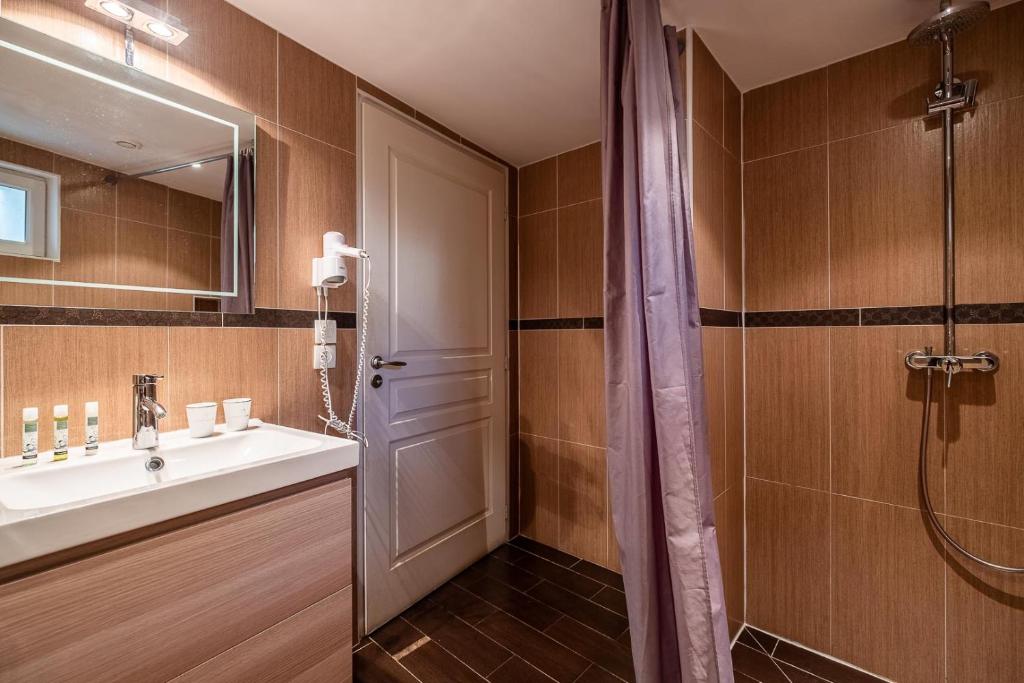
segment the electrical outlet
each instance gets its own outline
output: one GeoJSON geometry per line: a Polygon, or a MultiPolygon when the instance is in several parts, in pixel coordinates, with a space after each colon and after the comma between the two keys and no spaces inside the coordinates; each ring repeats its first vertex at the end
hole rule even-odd
{"type": "Polygon", "coordinates": [[[337,323],[333,320],[327,320],[326,323],[316,320],[314,330],[314,344],[319,344],[323,343],[330,344],[337,344],[337,323]]]}
{"type": "Polygon", "coordinates": [[[326,349],[327,357],[327,368],[335,368],[337,360],[336,349],[336,345],[332,344],[327,344],[326,346],[316,345],[313,346],[312,362],[313,369],[318,370],[322,368],[321,359],[322,352],[326,349]]]}

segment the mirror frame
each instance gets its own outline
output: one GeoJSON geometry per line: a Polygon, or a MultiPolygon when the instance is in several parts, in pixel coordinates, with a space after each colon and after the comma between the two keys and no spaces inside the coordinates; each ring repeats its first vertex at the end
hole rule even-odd
{"type": "MultiPolygon", "coordinates": [[[[232,136],[232,160],[235,189],[233,193],[233,288],[229,291],[182,289],[176,288],[14,277],[0,275],[0,282],[194,295],[202,297],[238,297],[239,245],[238,208],[239,194],[237,190],[240,147],[243,132],[251,131],[250,138],[255,152],[257,127],[255,115],[179,86],[142,71],[0,17],[0,50],[8,50],[127,92],[228,127],[232,136]],[[189,101],[184,104],[174,98],[189,101]]],[[[254,217],[252,227],[254,244],[256,227],[254,217]]]]}

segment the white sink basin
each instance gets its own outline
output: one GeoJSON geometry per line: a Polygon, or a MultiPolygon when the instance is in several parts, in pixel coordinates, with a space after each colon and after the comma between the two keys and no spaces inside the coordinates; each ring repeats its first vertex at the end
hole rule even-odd
{"type": "Polygon", "coordinates": [[[214,435],[203,439],[189,438],[187,430],[162,434],[160,447],[152,452],[132,450],[130,440],[103,443],[97,455],[86,457],[81,449],[73,450],[66,462],[49,462],[49,454],[41,454],[38,464],[24,467],[18,457],[0,459],[0,567],[67,548],[357,466],[360,448],[354,441],[253,421],[245,432],[226,432],[219,426],[214,435]],[[166,462],[162,470],[149,473],[144,465],[152,453],[166,462]]]}

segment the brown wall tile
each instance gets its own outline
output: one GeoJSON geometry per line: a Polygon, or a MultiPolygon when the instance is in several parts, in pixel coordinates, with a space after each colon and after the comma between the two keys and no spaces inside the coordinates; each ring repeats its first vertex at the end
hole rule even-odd
{"type": "MultiPolygon", "coordinates": [[[[942,327],[868,327],[832,328],[831,333],[832,492],[912,507],[919,504],[917,457],[925,375],[907,369],[903,361],[906,352],[931,346],[941,349],[942,327]]],[[[941,439],[941,392],[937,381],[933,397],[930,447],[933,457],[931,496],[938,509],[942,507],[941,439]]]]}
{"type": "Polygon", "coordinates": [[[747,619],[750,624],[821,651],[829,651],[829,493],[755,480],[747,480],[747,619]]]}
{"type": "Polygon", "coordinates": [[[143,180],[126,178],[118,181],[116,187],[116,215],[124,219],[157,225],[167,225],[168,219],[168,190],[166,186],[143,180]]]}
{"type": "Polygon", "coordinates": [[[792,151],[825,143],[827,134],[827,80],[825,68],[814,71],[746,92],[743,96],[743,119],[744,159],[748,161],[792,151]]]}
{"type": "MultiPolygon", "coordinates": [[[[1020,492],[1020,484],[1024,479],[1024,460],[1015,455],[1024,441],[1024,423],[1020,416],[1019,388],[1024,380],[1024,325],[963,325],[958,327],[958,353],[967,355],[986,350],[1000,357],[1000,369],[993,374],[963,373],[954,378],[946,409],[945,423],[947,446],[945,458],[947,513],[977,520],[1024,528],[1024,497],[1020,492]]],[[[937,467],[941,462],[941,454],[933,453],[932,463],[937,467]]],[[[1024,564],[1024,556],[1018,558],[1024,564]]]]}
{"type": "Polygon", "coordinates": [[[604,387],[604,330],[560,330],[553,333],[557,335],[558,357],[557,375],[558,395],[558,438],[565,441],[603,447],[606,443],[604,387]]]}
{"type": "Polygon", "coordinates": [[[534,163],[519,169],[519,215],[524,216],[541,211],[557,208],[557,157],[552,157],[534,163]]]}
{"type": "Polygon", "coordinates": [[[723,197],[724,207],[723,232],[724,308],[728,310],[743,310],[743,226],[742,163],[727,152],[724,156],[723,197]]]}
{"type": "Polygon", "coordinates": [[[745,622],[744,607],[744,571],[745,565],[743,532],[744,534],[744,511],[743,488],[741,484],[721,494],[714,500],[716,528],[726,608],[730,631],[730,636],[734,636],[739,627],[745,622]]]}
{"type": "MultiPolygon", "coordinates": [[[[58,280],[81,282],[111,283],[116,281],[115,260],[115,219],[111,217],[67,209],[61,211],[62,261],[51,264],[53,277],[58,280]]],[[[113,290],[71,287],[58,287],[55,291],[55,305],[63,306],[111,307],[115,305],[115,294],[113,290]]]]}
{"type": "Polygon", "coordinates": [[[743,179],[746,240],[746,304],[748,311],[828,308],[828,180],[826,147],[822,146],[746,164],[743,179]]]}
{"type": "MultiPolygon", "coordinates": [[[[278,306],[279,286],[279,221],[278,208],[279,186],[278,182],[279,132],[277,125],[262,119],[257,119],[255,181],[256,195],[254,212],[255,230],[255,306],[273,308],[278,306]]],[[[214,282],[219,282],[219,273],[214,282]]]]}
{"type": "Polygon", "coordinates": [[[692,213],[699,300],[701,307],[724,309],[724,283],[723,272],[725,232],[724,227],[724,152],[720,145],[706,132],[696,126],[693,130],[694,137],[692,178],[693,186],[693,198],[692,213]]]}
{"type": "MultiPolygon", "coordinates": [[[[1024,153],[1024,99],[1016,99],[980,107],[958,125],[956,195],[957,296],[961,302],[1007,302],[1024,300],[1024,282],[1020,275],[1024,268],[1024,165],[1021,160],[1024,153]]],[[[941,222],[930,225],[935,240],[941,244],[941,222]]],[[[931,153],[929,159],[938,174],[941,157],[931,153]]]]}
{"type": "MultiPolygon", "coordinates": [[[[168,233],[167,228],[128,221],[118,220],[116,233],[117,245],[117,273],[116,280],[117,284],[156,287],[167,287],[168,233]]],[[[167,307],[167,297],[166,293],[125,290],[115,290],[115,304],[121,308],[160,310],[167,307]]]]}
{"type": "MultiPolygon", "coordinates": [[[[213,216],[214,202],[208,198],[170,188],[168,200],[168,215],[165,222],[170,228],[199,234],[212,235],[213,216]]],[[[219,227],[217,231],[219,236],[219,227]]]]}
{"type": "MultiPolygon", "coordinates": [[[[309,258],[322,252],[322,234],[328,230],[336,230],[343,233],[349,241],[355,242],[355,199],[356,191],[355,158],[352,154],[292,131],[282,128],[279,148],[280,190],[279,274],[280,278],[279,305],[283,308],[316,310],[316,295],[309,285],[309,258]],[[331,183],[317,182],[324,178],[332,178],[331,183]]],[[[333,310],[354,310],[354,289],[346,287],[339,290],[337,297],[332,293],[331,306],[333,310]]]]}
{"type": "Polygon", "coordinates": [[[96,400],[100,403],[100,433],[102,442],[130,436],[132,396],[132,373],[165,374],[167,369],[167,332],[165,328],[8,326],[3,328],[4,455],[20,454],[20,428],[22,408],[38,406],[40,415],[39,450],[53,450],[52,407],[63,403],[69,406],[69,444],[74,447],[84,444],[84,402],[96,400]]]}
{"type": "Polygon", "coordinates": [[[556,440],[521,434],[519,438],[520,484],[520,531],[523,535],[553,547],[558,547],[559,508],[558,471],[558,444],[556,440]]]}
{"type": "Polygon", "coordinates": [[[833,495],[832,504],[832,654],[875,673],[906,683],[928,683],[944,679],[944,573],[943,550],[931,537],[926,523],[918,510],[833,495]]]}
{"type": "MultiPolygon", "coordinates": [[[[603,315],[604,292],[603,283],[603,217],[601,200],[597,199],[557,210],[558,317],[583,317],[603,315]]],[[[541,245],[537,239],[540,235],[532,234],[531,257],[535,257],[541,245]]],[[[531,222],[543,216],[552,216],[550,212],[523,219],[531,222]]],[[[531,286],[532,297],[536,295],[537,286],[531,286]]],[[[544,242],[550,251],[550,238],[544,242]]],[[[544,284],[541,279],[536,285],[544,284]]]]}
{"type": "MultiPolygon", "coordinates": [[[[29,305],[44,306],[53,304],[54,287],[47,285],[37,285],[0,282],[0,303],[14,305],[29,305]]],[[[52,279],[54,270],[53,262],[15,257],[0,256],[0,272],[11,277],[17,277],[39,279],[52,279]]]]}
{"type": "Polygon", "coordinates": [[[829,487],[829,332],[827,328],[760,328],[747,331],[747,474],[753,477],[824,490],[829,487]]]}
{"type": "Polygon", "coordinates": [[[280,125],[354,153],[356,136],[355,94],[356,80],[354,75],[285,36],[279,38],[280,62],[280,125]]]}
{"type": "MultiPolygon", "coordinates": [[[[318,417],[326,415],[321,393],[319,372],[310,368],[310,349],[313,339],[313,330],[308,328],[278,329],[280,393],[280,424],[310,431],[323,432],[324,424],[318,417]]],[[[338,329],[337,358],[336,368],[328,373],[335,412],[342,420],[346,419],[352,403],[352,386],[356,364],[356,330],[338,329]]]]}
{"type": "MultiPolygon", "coordinates": [[[[947,680],[965,683],[982,683],[1017,680],[1024,669],[1024,648],[1020,648],[1020,634],[1024,632],[1024,575],[1008,576],[981,569],[968,561],[951,556],[947,564],[946,574],[948,602],[947,615],[948,648],[947,657],[947,680]]],[[[996,562],[1021,566],[1024,555],[1024,531],[964,520],[950,519],[947,523],[949,531],[973,551],[996,562]]]]}
{"type": "Polygon", "coordinates": [[[831,232],[831,305],[838,308],[851,307],[927,305],[941,302],[942,264],[942,234],[941,130],[926,130],[922,122],[834,143],[829,148],[829,188],[831,232]]]}
{"type": "Polygon", "coordinates": [[[61,207],[70,208],[108,216],[116,216],[116,186],[105,182],[104,178],[109,174],[107,170],[83,162],[58,155],[55,157],[54,172],[61,176],[61,207]]]}
{"type": "Polygon", "coordinates": [[[705,406],[709,455],[711,468],[711,480],[713,495],[717,497],[727,489],[726,476],[727,471],[726,400],[725,365],[724,328],[704,327],[702,331],[702,344],[704,371],[705,406]]]}
{"type": "Polygon", "coordinates": [[[724,114],[724,74],[719,64],[701,39],[697,32],[693,31],[692,53],[693,57],[693,120],[720,145],[724,144],[723,132],[724,114]]]}
{"type": "Polygon", "coordinates": [[[172,82],[272,121],[277,121],[277,32],[226,2],[206,0],[167,0],[167,10],[189,27],[190,37],[179,46],[168,46],[168,78],[172,82]]]}
{"type": "Polygon", "coordinates": [[[925,100],[930,93],[939,70],[938,48],[924,48],[910,45],[903,40],[828,66],[828,104],[830,141],[874,131],[922,118],[926,115],[925,100]],[[871,97],[862,97],[870,89],[871,97]]]}
{"type": "Polygon", "coordinates": [[[553,439],[558,437],[558,400],[559,360],[557,331],[519,331],[520,419],[520,432],[548,437],[553,439]]]}
{"type": "MultiPolygon", "coordinates": [[[[278,365],[278,330],[265,328],[219,328],[173,327],[168,329],[169,341],[168,380],[163,390],[169,415],[163,428],[174,429],[187,427],[185,406],[190,403],[204,401],[220,402],[231,397],[252,397],[252,417],[274,423],[278,421],[278,399],[276,369],[278,365]]],[[[218,423],[224,420],[222,407],[218,406],[218,423]]]]}
{"type": "Polygon", "coordinates": [[[739,328],[724,328],[723,333],[723,342],[725,374],[725,432],[726,454],[726,488],[742,486],[744,475],[744,393],[743,330],[739,328]]]}
{"type": "MultiPolygon", "coordinates": [[[[167,286],[182,289],[207,290],[211,288],[212,237],[176,230],[167,230],[167,286]]],[[[175,310],[192,310],[191,295],[169,294],[168,299],[168,307],[175,310]]]]}
{"type": "Polygon", "coordinates": [[[602,171],[601,144],[599,142],[557,155],[557,205],[563,207],[589,200],[600,198],[602,194],[602,171]]]}
{"type": "Polygon", "coordinates": [[[724,136],[723,144],[726,150],[736,159],[740,160],[742,131],[741,110],[741,101],[742,97],[740,91],[726,73],[724,79],[724,110],[723,114],[724,122],[724,136]]]}
{"type": "Polygon", "coordinates": [[[558,316],[558,236],[557,211],[547,211],[542,213],[521,217],[518,224],[519,252],[519,316],[524,319],[533,318],[553,318],[558,316]]]}
{"type": "Polygon", "coordinates": [[[575,556],[603,565],[607,563],[607,547],[609,518],[606,493],[607,481],[604,449],[559,441],[558,449],[558,548],[575,556]]]}
{"type": "Polygon", "coordinates": [[[956,69],[962,78],[979,78],[978,102],[984,104],[1024,94],[1024,42],[1020,38],[1024,33],[1024,4],[1016,2],[993,11],[981,24],[959,35],[956,44],[956,69]]]}

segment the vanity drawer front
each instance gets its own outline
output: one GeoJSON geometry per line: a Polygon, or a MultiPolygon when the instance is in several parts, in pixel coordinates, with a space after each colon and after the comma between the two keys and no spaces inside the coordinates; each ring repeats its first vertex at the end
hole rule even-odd
{"type": "Polygon", "coordinates": [[[184,673],[351,585],[351,478],[342,480],[203,522],[0,586],[0,681],[166,681],[184,673]]]}
{"type": "Polygon", "coordinates": [[[352,673],[352,586],[345,589],[300,612],[174,679],[173,683],[230,683],[238,681],[260,681],[264,683],[283,683],[289,681],[330,681],[340,683],[350,680],[352,673]]]}

